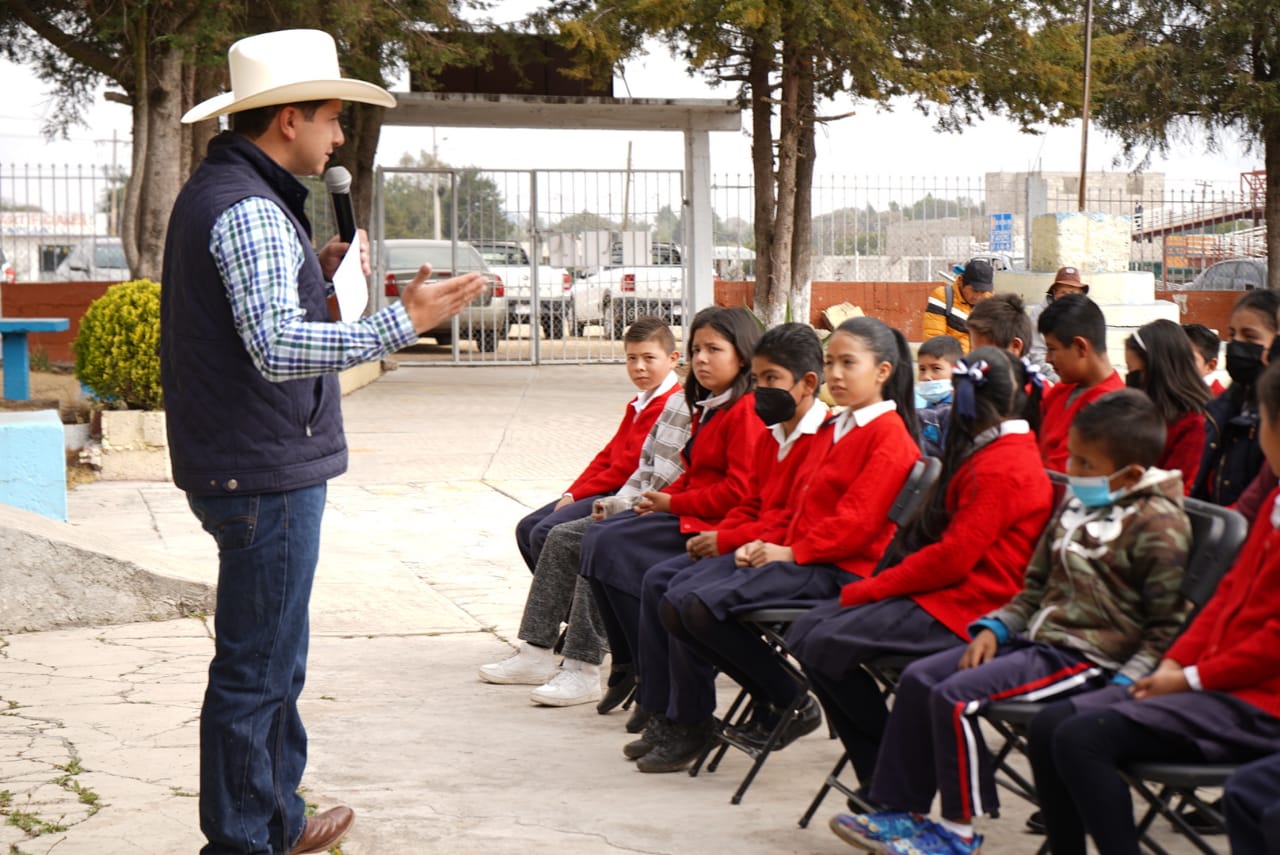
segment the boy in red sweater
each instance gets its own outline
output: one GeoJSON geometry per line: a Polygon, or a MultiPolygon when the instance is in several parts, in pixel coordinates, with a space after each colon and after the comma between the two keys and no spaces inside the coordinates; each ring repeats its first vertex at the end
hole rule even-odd
{"type": "MultiPolygon", "coordinates": [[[[517,525],[516,540],[523,557],[533,573],[549,533],[556,525],[592,517],[593,502],[618,491],[636,469],[643,443],[673,394],[678,395],[683,391],[674,370],[680,356],[667,323],[655,317],[641,317],[631,324],[624,337],[628,376],[641,392],[628,404],[616,433],[559,500],[530,513],[517,525]]],[[[539,686],[533,700],[567,706],[599,699],[599,663],[567,657],[559,669],[553,650],[541,638],[537,642],[524,638],[515,655],[480,667],[479,675],[482,682],[539,686]],[[551,687],[548,681],[563,676],[561,682],[551,687]]],[[[533,590],[525,611],[547,616],[556,628],[568,607],[560,601],[558,586],[555,605],[534,599],[533,590]],[[553,607],[554,615],[545,615],[553,607]]],[[[581,616],[593,625],[600,623],[591,603],[581,616]]]]}
{"type": "MultiPolygon", "coordinates": [[[[1043,780],[1052,798],[1042,803],[1053,853],[1084,853],[1086,830],[1102,855],[1139,851],[1129,788],[1118,769],[1142,761],[1227,764],[1246,763],[1280,751],[1280,490],[1272,491],[1242,550],[1210,601],[1169,649],[1154,672],[1136,681],[1128,699],[1102,709],[1087,709],[1063,721],[1050,733],[1052,766],[1035,768],[1038,791],[1043,780]]],[[[1272,469],[1280,469],[1280,365],[1271,365],[1258,382],[1261,447],[1272,469]]],[[[1236,846],[1234,828],[1232,852],[1268,852],[1255,844],[1236,846]]],[[[1271,793],[1271,804],[1280,799],[1280,793],[1271,793]]]]}
{"type": "Polygon", "coordinates": [[[1061,381],[1043,394],[1039,432],[1039,445],[1046,469],[1066,472],[1068,454],[1067,443],[1068,431],[1077,413],[1089,403],[1112,391],[1124,388],[1124,382],[1107,357],[1105,317],[1096,304],[1083,294],[1070,294],[1055,300],[1046,307],[1040,316],[1037,326],[1046,343],[1046,359],[1061,381]]]}
{"type": "Polygon", "coordinates": [[[641,446],[670,395],[682,389],[674,370],[680,358],[671,329],[659,318],[645,316],[634,321],[623,336],[628,376],[640,393],[628,404],[615,434],[559,499],[528,514],[517,524],[516,535],[517,545],[530,571],[536,567],[538,555],[551,528],[563,522],[590,516],[594,500],[617,492],[636,468],[641,446]]]}
{"type": "Polygon", "coordinates": [[[790,495],[800,467],[830,411],[815,397],[822,378],[822,347],[811,326],[789,322],[764,332],[752,358],[756,414],[772,433],[757,443],[748,490],[741,503],[727,514],[716,529],[702,532],[687,540],[687,554],[655,565],[646,571],[642,584],[638,642],[639,688],[636,700],[641,710],[656,715],[659,722],[675,726],[646,728],[646,735],[624,747],[624,754],[643,772],[667,772],[682,769],[699,753],[715,707],[714,669],[666,630],[661,604],[669,586],[725,568],[734,571],[733,551],[754,539],[780,539],[791,521],[790,495]],[[678,730],[688,738],[674,739],[678,730]]]}

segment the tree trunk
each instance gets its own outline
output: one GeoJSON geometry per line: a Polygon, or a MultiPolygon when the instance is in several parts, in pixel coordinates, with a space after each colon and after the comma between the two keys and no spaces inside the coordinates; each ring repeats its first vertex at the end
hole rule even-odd
{"type": "Polygon", "coordinates": [[[1273,115],[1264,122],[1262,133],[1265,157],[1266,177],[1265,217],[1266,225],[1266,242],[1268,257],[1268,287],[1272,289],[1280,289],[1280,118],[1273,115]]]}
{"type": "Polygon", "coordinates": [[[774,191],[772,109],[771,94],[772,46],[768,40],[762,38],[753,40],[750,53],[748,77],[752,109],[752,154],[754,195],[755,273],[754,308],[761,314],[769,301],[769,290],[773,275],[772,263],[775,203],[774,191]]]}
{"type": "MultiPolygon", "coordinates": [[[[344,131],[347,141],[336,153],[334,160],[349,169],[352,174],[352,200],[358,225],[366,229],[370,228],[372,207],[374,164],[384,112],[384,108],[352,102],[348,102],[344,117],[344,131]]],[[[323,243],[328,237],[317,236],[317,243],[323,243]]]]}
{"type": "Polygon", "coordinates": [[[811,288],[812,223],[812,188],[816,155],[815,138],[815,109],[813,57],[811,52],[805,59],[800,80],[798,108],[799,134],[797,153],[795,200],[795,225],[792,251],[790,293],[789,298],[793,321],[804,323],[810,322],[811,288]]]}
{"type": "Polygon", "coordinates": [[[174,132],[182,114],[183,54],[181,50],[159,43],[152,54],[145,83],[148,90],[145,125],[147,161],[143,168],[144,177],[138,196],[138,211],[133,220],[136,226],[135,239],[138,263],[130,265],[133,275],[160,281],[167,224],[176,197],[186,175],[183,171],[183,162],[190,154],[190,143],[183,134],[174,132]]]}
{"type": "Polygon", "coordinates": [[[768,304],[760,308],[768,326],[773,327],[786,320],[792,275],[792,254],[795,236],[797,160],[800,152],[801,125],[799,104],[803,61],[802,53],[795,45],[788,43],[783,45],[780,100],[780,129],[778,143],[778,171],[776,183],[777,197],[772,258],[772,275],[770,280],[768,304]]]}

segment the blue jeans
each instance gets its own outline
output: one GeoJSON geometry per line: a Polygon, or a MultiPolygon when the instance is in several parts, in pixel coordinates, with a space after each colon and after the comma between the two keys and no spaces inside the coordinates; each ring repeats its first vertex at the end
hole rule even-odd
{"type": "Polygon", "coordinates": [[[284,855],[301,835],[305,822],[305,803],[296,792],[306,764],[306,734],[295,706],[304,684],[309,629],[308,606],[317,561],[326,484],[281,493],[252,495],[187,496],[191,509],[219,546],[219,574],[215,620],[215,649],[201,715],[200,824],[208,841],[200,855],[284,855]]]}

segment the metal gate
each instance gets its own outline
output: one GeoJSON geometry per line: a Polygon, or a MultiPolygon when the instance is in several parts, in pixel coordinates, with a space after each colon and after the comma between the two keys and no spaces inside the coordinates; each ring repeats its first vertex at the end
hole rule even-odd
{"type": "Polygon", "coordinates": [[[624,329],[639,315],[657,315],[669,321],[679,336],[690,306],[683,249],[683,174],[680,170],[555,171],[401,168],[376,169],[372,238],[374,250],[371,308],[392,304],[423,262],[432,264],[434,278],[475,270],[485,270],[491,281],[485,292],[448,324],[424,334],[410,358],[426,363],[499,364],[622,361],[624,329]]]}

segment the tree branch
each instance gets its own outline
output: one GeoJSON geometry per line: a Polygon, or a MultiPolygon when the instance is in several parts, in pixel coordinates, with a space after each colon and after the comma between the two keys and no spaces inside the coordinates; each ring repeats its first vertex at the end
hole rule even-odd
{"type": "Polygon", "coordinates": [[[11,0],[6,5],[16,18],[38,35],[72,59],[124,86],[126,82],[119,79],[119,60],[93,47],[50,23],[45,17],[35,10],[24,0],[11,0]]]}

